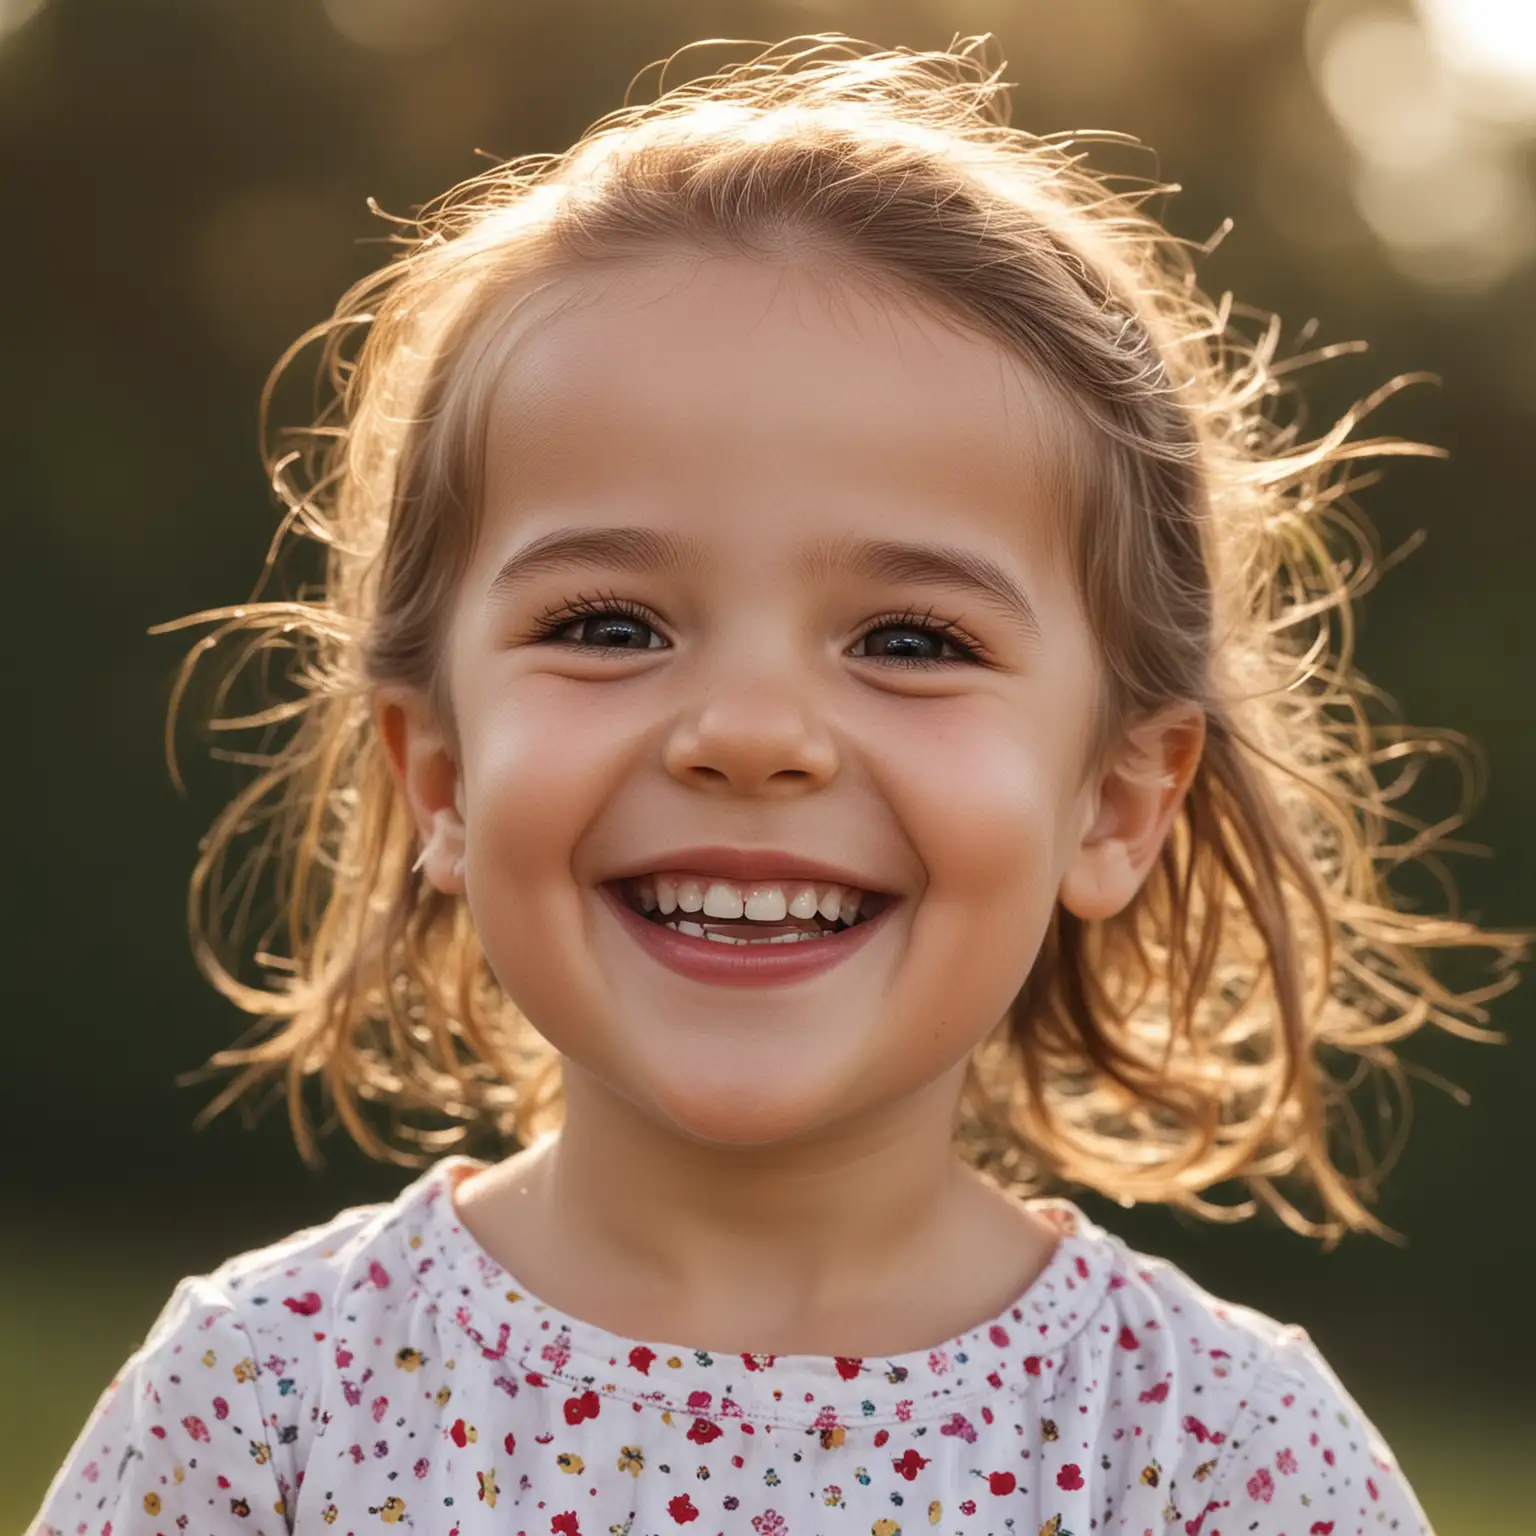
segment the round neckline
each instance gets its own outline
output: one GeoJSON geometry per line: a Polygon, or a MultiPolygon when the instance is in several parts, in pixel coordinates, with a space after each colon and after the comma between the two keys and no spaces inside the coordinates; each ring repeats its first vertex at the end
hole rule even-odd
{"type": "Polygon", "coordinates": [[[459,1181],[494,1165],[459,1153],[436,1162],[402,1197],[402,1214],[418,1283],[487,1361],[520,1367],[524,1383],[538,1387],[557,1380],[579,1393],[594,1389],[693,1417],[733,1418],[830,1433],[843,1426],[893,1424],[952,1416],[958,1427],[942,1431],[965,1435],[970,1427],[960,1409],[992,1394],[1019,1389],[1032,1377],[1054,1372],[1060,1350],[1087,1322],[1111,1283],[1112,1255],[1108,1237],[1072,1202],[1051,1197],[1025,1202],[1060,1233],[1049,1260],[1022,1293],[993,1317],[938,1345],[880,1357],[726,1354],[680,1342],[628,1338],[565,1312],[534,1294],[487,1252],[459,1218],[451,1196],[459,1181]]]}

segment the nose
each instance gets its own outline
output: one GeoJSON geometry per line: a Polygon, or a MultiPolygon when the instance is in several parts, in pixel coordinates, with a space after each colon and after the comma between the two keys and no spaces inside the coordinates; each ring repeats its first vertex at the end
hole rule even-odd
{"type": "Polygon", "coordinates": [[[712,688],[702,702],[682,714],[675,723],[663,748],[667,771],[679,782],[704,791],[751,797],[780,797],[801,794],[823,787],[836,777],[839,753],[832,734],[801,692],[759,672],[712,688]]]}

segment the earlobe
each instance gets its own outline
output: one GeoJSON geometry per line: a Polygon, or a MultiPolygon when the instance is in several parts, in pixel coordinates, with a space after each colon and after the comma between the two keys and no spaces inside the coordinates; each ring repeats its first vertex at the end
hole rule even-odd
{"type": "Polygon", "coordinates": [[[399,686],[379,688],[374,698],[374,719],[393,776],[414,823],[420,847],[416,864],[433,886],[448,895],[464,892],[465,838],[462,785],[457,763],[434,709],[419,691],[399,686]]]}
{"type": "Polygon", "coordinates": [[[1106,919],[1119,913],[1132,901],[1153,866],[1197,770],[1204,741],[1204,711],[1190,702],[1168,705],[1128,732],[1120,750],[1100,777],[1093,814],[1068,863],[1059,891],[1062,905],[1083,920],[1106,919]]]}

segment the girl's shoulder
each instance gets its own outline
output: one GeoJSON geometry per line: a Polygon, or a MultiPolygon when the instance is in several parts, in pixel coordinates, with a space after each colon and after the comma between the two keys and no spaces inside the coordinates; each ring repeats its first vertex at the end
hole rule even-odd
{"type": "Polygon", "coordinates": [[[348,1207],[329,1220],[228,1258],[210,1271],[183,1277],[140,1343],[107,1384],[52,1483],[30,1530],[46,1536],[97,1526],[135,1531],[206,1518],[210,1508],[250,1522],[256,1536],[291,1527],[291,1511],[314,1440],[326,1422],[322,1403],[334,1382],[349,1405],[356,1406],[385,1361],[409,1369],[394,1341],[407,1330],[415,1288],[408,1235],[400,1220],[436,1186],[423,1176],[388,1203],[348,1207]]]}
{"type": "Polygon", "coordinates": [[[1086,1275],[1090,1296],[1054,1359],[1038,1361],[1050,1431],[1076,1421],[1094,1426],[1084,1445],[1127,1478],[1176,1489],[1176,1506],[1197,1531],[1205,1514],[1233,1507],[1271,1521],[1296,1520],[1298,1530],[1327,1530],[1313,1523],[1319,1509],[1347,1511],[1364,1522],[1395,1518],[1401,1531],[1427,1530],[1429,1525],[1379,1433],[1302,1327],[1212,1294],[1173,1262],[1137,1251],[1090,1220],[1073,1204],[1043,1201],[1065,1232],[1062,1249],[1086,1275]]]}

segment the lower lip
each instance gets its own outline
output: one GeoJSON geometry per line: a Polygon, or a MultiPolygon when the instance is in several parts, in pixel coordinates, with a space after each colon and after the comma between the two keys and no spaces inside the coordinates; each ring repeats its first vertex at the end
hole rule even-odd
{"type": "Polygon", "coordinates": [[[642,948],[663,966],[692,980],[715,985],[753,987],[780,985],[802,980],[832,968],[857,952],[882,925],[896,903],[891,901],[874,917],[826,938],[785,943],[725,944],[680,933],[642,917],[606,887],[600,887],[601,894],[642,948]]]}

